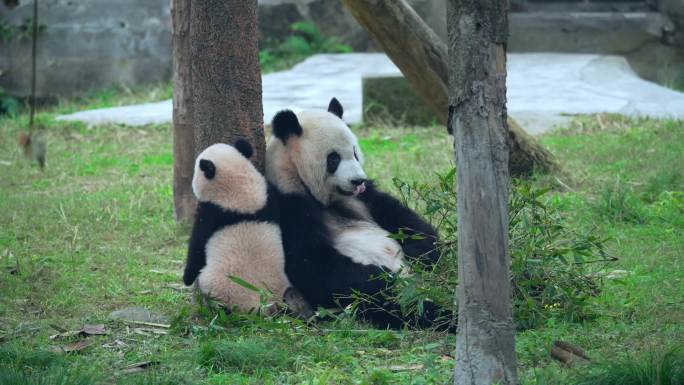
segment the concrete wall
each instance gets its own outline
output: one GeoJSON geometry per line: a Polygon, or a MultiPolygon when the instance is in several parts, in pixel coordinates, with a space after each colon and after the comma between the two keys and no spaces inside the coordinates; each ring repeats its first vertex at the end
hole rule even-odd
{"type": "MultiPolygon", "coordinates": [[[[142,83],[169,80],[171,75],[171,37],[170,0],[40,0],[40,23],[46,27],[39,37],[38,96],[71,95],[120,84],[131,86],[142,83]]],[[[509,48],[510,52],[550,51],[554,52],[583,52],[625,54],[644,78],[668,84],[684,76],[684,0],[659,0],[661,13],[583,12],[523,12],[511,14],[509,48]]],[[[344,8],[339,0],[259,0],[260,40],[262,44],[289,36],[291,23],[304,20],[312,21],[325,36],[336,37],[358,51],[378,51],[372,40],[344,8]]],[[[26,96],[30,86],[30,56],[31,42],[29,38],[14,38],[8,43],[0,42],[0,86],[15,95],[26,96]]],[[[446,0],[408,0],[418,13],[442,38],[446,40],[446,0]]],[[[0,1],[0,19],[17,26],[32,15],[32,0],[21,0],[16,8],[9,10],[0,1]]]]}
{"type": "MultiPolygon", "coordinates": [[[[40,0],[39,5],[39,23],[45,27],[38,40],[37,91],[39,96],[71,95],[93,89],[99,89],[118,84],[130,86],[145,82],[151,82],[170,79],[171,69],[171,33],[170,0],[40,0]]],[[[0,86],[15,95],[24,96],[30,92],[30,81],[31,38],[14,38],[8,43],[0,42],[0,86]]],[[[16,8],[9,10],[0,1],[0,18],[4,19],[11,25],[19,25],[32,16],[32,0],[21,0],[16,8]]]]}

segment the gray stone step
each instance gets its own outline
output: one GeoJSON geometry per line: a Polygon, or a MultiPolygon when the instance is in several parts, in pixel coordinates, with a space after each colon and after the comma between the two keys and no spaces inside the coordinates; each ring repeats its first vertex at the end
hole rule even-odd
{"type": "MultiPolygon", "coordinates": [[[[623,57],[588,54],[566,54],[528,53],[530,54],[508,54],[508,77],[507,81],[508,111],[529,133],[541,133],[570,119],[566,115],[598,113],[617,113],[626,115],[684,119],[684,94],[641,79],[631,69],[623,57]]],[[[264,122],[269,122],[277,111],[286,108],[296,110],[326,107],[331,97],[338,97],[345,109],[345,119],[350,123],[359,123],[362,118],[362,77],[368,74],[390,76],[399,74],[398,70],[384,54],[370,53],[353,53],[349,54],[323,54],[313,56],[286,71],[265,75],[263,81],[264,122]]],[[[90,124],[115,123],[129,125],[139,125],[171,121],[172,111],[171,101],[140,105],[84,111],[58,117],[59,120],[81,121],[90,124]]]]}

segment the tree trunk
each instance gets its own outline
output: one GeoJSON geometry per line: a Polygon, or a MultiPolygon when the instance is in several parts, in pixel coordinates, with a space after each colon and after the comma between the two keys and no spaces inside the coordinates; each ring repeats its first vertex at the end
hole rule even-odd
{"type": "Polygon", "coordinates": [[[265,151],[260,69],[258,56],[257,1],[221,0],[172,0],[173,34],[173,72],[174,92],[173,105],[174,175],[173,179],[175,218],[181,221],[191,221],[194,215],[196,202],[191,186],[195,157],[209,145],[219,142],[232,144],[239,138],[246,138],[256,150],[252,160],[263,173],[265,151]]]}
{"type": "MultiPolygon", "coordinates": [[[[423,98],[436,114],[441,123],[447,123],[448,100],[447,89],[448,82],[447,47],[404,0],[341,0],[352,14],[398,67],[419,96],[423,98]]],[[[510,135],[507,139],[511,153],[509,166],[512,176],[527,176],[534,170],[545,172],[558,172],[560,168],[552,155],[532,137],[526,134],[522,128],[514,122],[509,120],[510,135]]]]}
{"type": "Polygon", "coordinates": [[[246,138],[256,150],[252,160],[259,170],[264,171],[265,142],[263,128],[263,118],[261,76],[258,54],[257,0],[193,0],[190,15],[190,69],[192,92],[193,123],[195,130],[195,155],[210,145],[219,142],[233,144],[238,138],[246,138]]]}
{"type": "Polygon", "coordinates": [[[194,141],[191,76],[190,71],[190,8],[191,0],[173,0],[171,8],[172,15],[173,73],[173,154],[174,158],[173,175],[174,216],[177,221],[190,222],[193,218],[196,206],[196,200],[192,191],[191,185],[194,167],[195,148],[194,141]]]}
{"type": "Polygon", "coordinates": [[[508,222],[508,137],[506,104],[506,72],[507,0],[448,0],[449,68],[449,129],[454,133],[457,170],[458,255],[458,293],[459,315],[454,380],[457,385],[517,384],[515,348],[515,331],[512,318],[507,226],[508,222]]]}

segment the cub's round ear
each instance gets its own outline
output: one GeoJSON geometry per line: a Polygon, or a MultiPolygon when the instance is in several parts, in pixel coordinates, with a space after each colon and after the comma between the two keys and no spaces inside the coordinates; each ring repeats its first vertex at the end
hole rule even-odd
{"type": "Polygon", "coordinates": [[[343,113],[343,108],[340,102],[334,97],[333,97],[330,102],[328,108],[328,112],[329,112],[335,115],[339,118],[342,119],[343,113]]]}
{"type": "Polygon", "coordinates": [[[274,135],[278,138],[285,144],[290,135],[300,136],[302,133],[302,128],[295,114],[290,110],[282,110],[275,115],[272,121],[272,127],[274,135]]]}
{"type": "Polygon", "coordinates": [[[235,142],[234,146],[245,158],[249,159],[253,154],[253,149],[249,142],[244,139],[239,139],[235,142]]]}
{"type": "Polygon", "coordinates": [[[200,159],[199,166],[200,170],[204,173],[205,177],[210,180],[213,179],[216,173],[216,168],[213,162],[209,160],[205,159],[200,159]]]}

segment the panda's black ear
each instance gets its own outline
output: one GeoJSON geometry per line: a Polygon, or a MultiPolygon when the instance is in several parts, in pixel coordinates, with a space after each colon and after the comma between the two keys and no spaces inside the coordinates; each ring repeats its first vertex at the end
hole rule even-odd
{"type": "Polygon", "coordinates": [[[205,159],[200,159],[199,166],[200,170],[204,173],[205,177],[210,180],[213,179],[216,173],[216,168],[213,162],[209,160],[205,159]]]}
{"type": "Polygon", "coordinates": [[[335,115],[339,118],[342,119],[343,115],[343,108],[340,102],[334,97],[333,97],[330,102],[328,108],[328,112],[329,112],[335,115]]]}
{"type": "Polygon", "coordinates": [[[253,154],[253,149],[249,142],[247,140],[243,139],[239,139],[235,142],[234,146],[245,158],[249,159],[253,154]]]}
{"type": "Polygon", "coordinates": [[[274,135],[278,138],[285,144],[290,135],[300,136],[302,133],[302,128],[295,114],[290,110],[282,110],[275,115],[272,121],[272,127],[274,135]]]}

